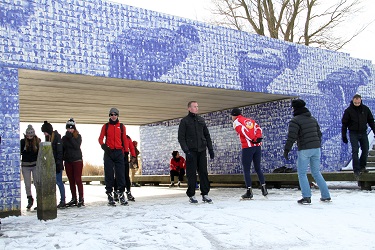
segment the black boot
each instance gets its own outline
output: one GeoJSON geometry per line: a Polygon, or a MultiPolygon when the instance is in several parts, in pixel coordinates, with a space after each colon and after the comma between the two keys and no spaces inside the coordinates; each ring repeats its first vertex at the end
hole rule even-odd
{"type": "Polygon", "coordinates": [[[72,200],[66,204],[66,207],[76,206],[77,204],[77,198],[72,198],[72,200]]]}
{"type": "Polygon", "coordinates": [[[119,200],[121,205],[127,206],[128,205],[128,201],[127,203],[126,199],[124,195],[124,192],[118,192],[118,194],[119,200]]]}
{"type": "Polygon", "coordinates": [[[252,199],[253,197],[252,188],[248,188],[245,194],[241,196],[243,200],[244,199],[252,199]]]}
{"type": "Polygon", "coordinates": [[[263,196],[267,196],[268,194],[268,192],[265,184],[262,184],[261,188],[262,194],[263,196]]]}
{"type": "Polygon", "coordinates": [[[115,192],[114,191],[113,198],[115,202],[119,202],[119,200],[117,192],[115,192]]]}
{"type": "Polygon", "coordinates": [[[134,195],[133,197],[130,191],[127,191],[126,194],[128,200],[131,201],[135,201],[134,195]]]}
{"type": "Polygon", "coordinates": [[[32,196],[27,196],[28,200],[28,204],[26,208],[29,209],[32,207],[33,203],[34,200],[32,196]]]}
{"type": "Polygon", "coordinates": [[[85,206],[84,203],[84,198],[80,197],[78,202],[77,207],[85,206]]]}
{"type": "Polygon", "coordinates": [[[116,204],[113,197],[112,192],[106,192],[108,200],[108,205],[115,206],[116,206],[116,204]]]}

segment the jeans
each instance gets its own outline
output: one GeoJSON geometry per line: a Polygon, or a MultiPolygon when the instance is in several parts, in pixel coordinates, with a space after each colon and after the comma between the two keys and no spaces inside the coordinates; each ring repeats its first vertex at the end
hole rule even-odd
{"type": "Polygon", "coordinates": [[[261,164],[261,147],[259,146],[254,146],[256,147],[243,148],[242,151],[242,159],[243,171],[246,187],[248,188],[252,187],[252,182],[250,172],[251,163],[253,162],[254,164],[254,168],[258,176],[258,178],[261,184],[265,184],[265,179],[261,169],[260,162],[261,164]]]}
{"type": "Polygon", "coordinates": [[[367,161],[369,148],[369,144],[368,137],[366,133],[359,133],[351,131],[350,130],[349,136],[352,149],[353,173],[354,172],[359,174],[360,170],[365,169],[367,161]],[[362,150],[360,158],[358,157],[359,151],[359,146],[362,150]]]}
{"type": "Polygon", "coordinates": [[[298,177],[300,186],[302,193],[302,197],[306,198],[307,197],[311,197],[311,190],[309,182],[307,176],[308,165],[310,164],[311,173],[314,179],[319,187],[321,194],[321,198],[330,198],[330,194],[326,183],[323,177],[320,172],[320,164],[321,150],[322,149],[318,148],[311,149],[301,150],[297,152],[298,157],[297,161],[297,165],[298,177]]]}
{"type": "Polygon", "coordinates": [[[65,204],[65,189],[62,179],[62,172],[63,172],[61,169],[59,173],[56,173],[56,183],[59,189],[60,193],[60,202],[64,202],[65,204]]]}

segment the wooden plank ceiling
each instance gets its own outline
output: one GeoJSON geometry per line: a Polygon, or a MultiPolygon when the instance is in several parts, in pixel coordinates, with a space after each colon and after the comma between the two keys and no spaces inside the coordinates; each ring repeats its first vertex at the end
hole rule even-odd
{"type": "Polygon", "coordinates": [[[80,124],[102,124],[107,122],[109,109],[114,106],[120,110],[120,121],[127,125],[143,125],[182,117],[187,114],[187,103],[191,100],[198,101],[200,114],[256,104],[292,98],[289,96],[221,89],[154,82],[149,82],[89,76],[74,74],[69,74],[20,69],[19,74],[20,122],[42,122],[46,120],[53,123],[65,123],[68,118],[72,117],[80,124]]]}

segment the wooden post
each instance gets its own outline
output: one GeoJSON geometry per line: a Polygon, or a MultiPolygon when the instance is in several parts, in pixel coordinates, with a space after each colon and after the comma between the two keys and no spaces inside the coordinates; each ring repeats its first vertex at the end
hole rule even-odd
{"type": "Polygon", "coordinates": [[[55,162],[52,149],[51,142],[44,142],[40,144],[37,161],[36,170],[37,173],[35,183],[36,190],[37,196],[37,216],[39,220],[49,220],[57,218],[56,192],[56,169],[55,162]]]}

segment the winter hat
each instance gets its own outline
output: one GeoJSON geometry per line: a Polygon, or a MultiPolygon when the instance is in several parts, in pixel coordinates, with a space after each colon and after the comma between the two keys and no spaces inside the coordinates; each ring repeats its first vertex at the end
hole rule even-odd
{"type": "Polygon", "coordinates": [[[44,123],[41,128],[42,132],[46,132],[50,135],[52,135],[53,129],[52,125],[46,121],[44,121],[44,123]]]}
{"type": "Polygon", "coordinates": [[[29,124],[26,130],[26,136],[35,136],[35,131],[33,127],[31,127],[33,126],[29,124]]]}
{"type": "Polygon", "coordinates": [[[239,108],[235,108],[231,111],[231,115],[233,116],[237,116],[242,114],[241,110],[239,108]]]}
{"type": "Polygon", "coordinates": [[[178,153],[178,151],[174,151],[173,150],[172,155],[175,159],[178,153]]]}
{"type": "Polygon", "coordinates": [[[75,122],[73,118],[70,118],[66,123],[66,129],[76,129],[75,124],[75,122]]]}
{"type": "Polygon", "coordinates": [[[111,108],[109,112],[109,117],[111,113],[116,113],[119,117],[119,110],[116,108],[111,108]]]}
{"type": "Polygon", "coordinates": [[[300,108],[305,107],[306,104],[305,101],[304,101],[301,99],[297,99],[295,100],[292,101],[292,106],[295,110],[296,109],[300,108]]]}

